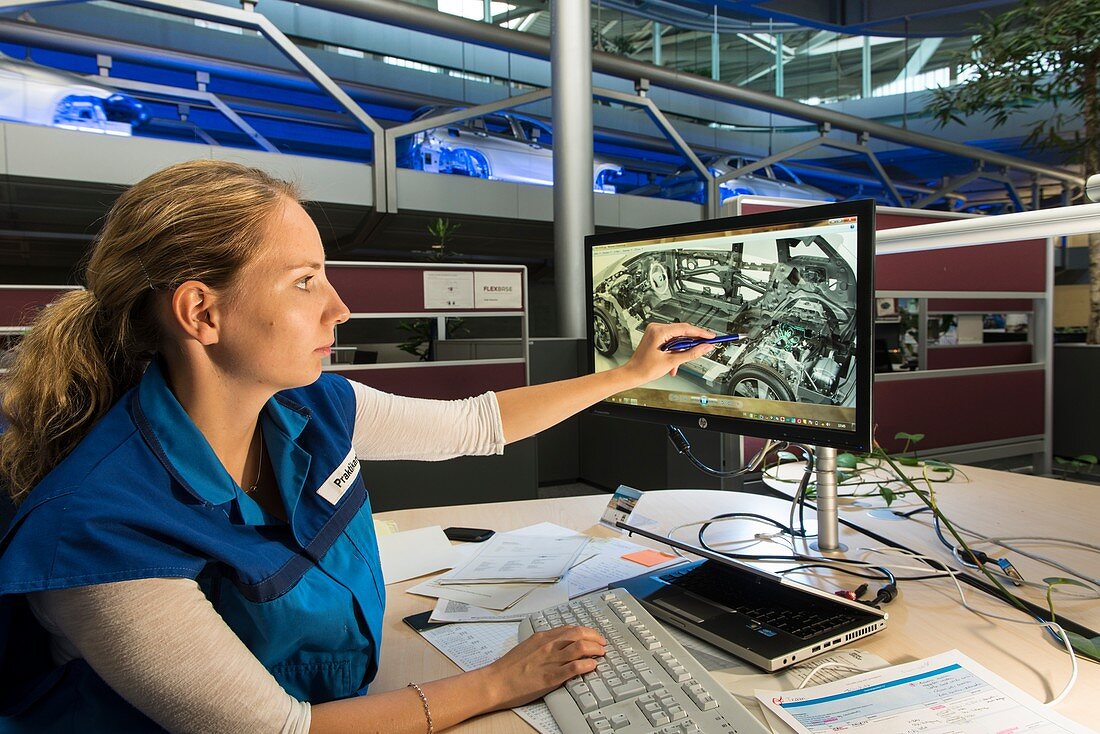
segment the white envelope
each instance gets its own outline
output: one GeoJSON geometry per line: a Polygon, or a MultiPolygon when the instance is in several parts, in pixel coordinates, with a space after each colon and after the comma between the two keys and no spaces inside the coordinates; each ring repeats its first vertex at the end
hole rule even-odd
{"type": "Polygon", "coordinates": [[[436,572],[445,569],[452,568],[460,557],[444,534],[441,527],[437,525],[378,537],[379,549],[384,580],[386,585],[436,572]]]}

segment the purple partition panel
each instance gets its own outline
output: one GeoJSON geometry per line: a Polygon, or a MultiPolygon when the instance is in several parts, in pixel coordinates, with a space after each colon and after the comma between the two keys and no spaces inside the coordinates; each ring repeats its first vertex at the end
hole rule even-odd
{"type": "Polygon", "coordinates": [[[900,451],[905,443],[892,438],[899,432],[926,434],[919,447],[922,452],[930,449],[1044,434],[1044,370],[1039,369],[1032,371],[956,376],[931,376],[927,379],[877,381],[874,388],[874,409],[875,437],[887,451],[900,451]]]}
{"type": "Polygon", "coordinates": [[[526,385],[526,372],[524,363],[483,363],[473,362],[469,364],[409,367],[396,364],[392,367],[383,368],[334,370],[335,373],[383,391],[407,396],[437,399],[458,399],[478,395],[487,391],[498,391],[526,385]]]}
{"type": "Polygon", "coordinates": [[[13,287],[11,288],[0,288],[0,326],[23,326],[29,324],[43,307],[61,295],[72,290],[60,287],[54,288],[27,288],[13,287]]]}
{"type": "Polygon", "coordinates": [[[875,290],[901,291],[905,292],[926,291],[986,292],[991,291],[1044,292],[1046,288],[1046,240],[1027,240],[986,245],[878,255],[875,259],[875,290]]]}
{"type": "MultiPolygon", "coordinates": [[[[326,266],[327,277],[352,313],[399,313],[420,312],[445,313],[449,311],[468,311],[474,309],[426,309],[424,303],[423,272],[437,270],[454,274],[454,269],[433,269],[429,263],[419,267],[397,267],[330,265],[326,266]]],[[[507,309],[494,306],[485,310],[522,312],[522,308],[507,309]]],[[[493,269],[479,272],[523,272],[519,270],[493,269]]],[[[469,272],[478,272],[477,266],[470,266],[469,272]]]]}
{"type": "Polygon", "coordinates": [[[1034,307],[1032,299],[995,299],[983,298],[981,299],[928,299],[928,308],[930,312],[952,313],[965,312],[1000,313],[1016,313],[1032,311],[1034,307]]]}
{"type": "Polygon", "coordinates": [[[1032,345],[1028,343],[1010,342],[997,344],[951,346],[931,348],[927,351],[927,369],[932,370],[1030,363],[1032,359],[1032,345]]]}

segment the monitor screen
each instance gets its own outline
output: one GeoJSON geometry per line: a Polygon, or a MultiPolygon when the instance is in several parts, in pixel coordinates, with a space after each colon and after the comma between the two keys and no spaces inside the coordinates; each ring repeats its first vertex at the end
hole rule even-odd
{"type": "Polygon", "coordinates": [[[640,387],[615,394],[593,408],[598,413],[860,451],[870,450],[872,369],[874,206],[872,201],[856,201],[588,236],[586,261],[590,319],[588,337],[589,371],[601,372],[627,363],[649,323],[685,322],[737,339],[716,345],[712,353],[682,365],[676,376],[667,375],[640,387]]]}

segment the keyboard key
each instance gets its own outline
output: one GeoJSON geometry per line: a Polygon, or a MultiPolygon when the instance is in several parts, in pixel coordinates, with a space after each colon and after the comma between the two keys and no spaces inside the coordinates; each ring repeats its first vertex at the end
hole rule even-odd
{"type": "Polygon", "coordinates": [[[610,718],[612,728],[616,730],[624,728],[630,724],[629,718],[623,713],[617,713],[610,718]]]}
{"type": "Polygon", "coordinates": [[[606,685],[601,681],[597,680],[589,683],[590,691],[597,701],[600,707],[606,706],[614,703],[614,698],[606,685]]]}
{"type": "Polygon", "coordinates": [[[589,725],[593,732],[593,734],[605,734],[614,730],[609,719],[601,715],[590,715],[588,718],[589,725]]]}
{"type": "Polygon", "coordinates": [[[622,683],[622,684],[616,687],[612,687],[611,691],[616,701],[621,701],[641,694],[646,692],[646,686],[637,680],[622,683]]]}
{"type": "Polygon", "coordinates": [[[662,686],[662,682],[658,675],[651,670],[641,671],[639,678],[650,692],[661,687],[662,686]]]}
{"type": "Polygon", "coordinates": [[[582,713],[588,713],[600,708],[600,706],[594,696],[590,693],[582,693],[584,694],[575,695],[574,699],[577,703],[582,713]]]}

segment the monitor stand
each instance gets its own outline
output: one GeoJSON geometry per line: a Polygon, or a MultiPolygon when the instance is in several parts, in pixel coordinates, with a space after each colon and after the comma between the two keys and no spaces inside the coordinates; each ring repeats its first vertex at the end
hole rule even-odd
{"type": "Polygon", "coordinates": [[[814,450],[816,477],[817,539],[810,546],[815,550],[823,552],[838,551],[847,551],[847,547],[839,542],[839,528],[837,502],[836,448],[817,446],[814,450]]]}

